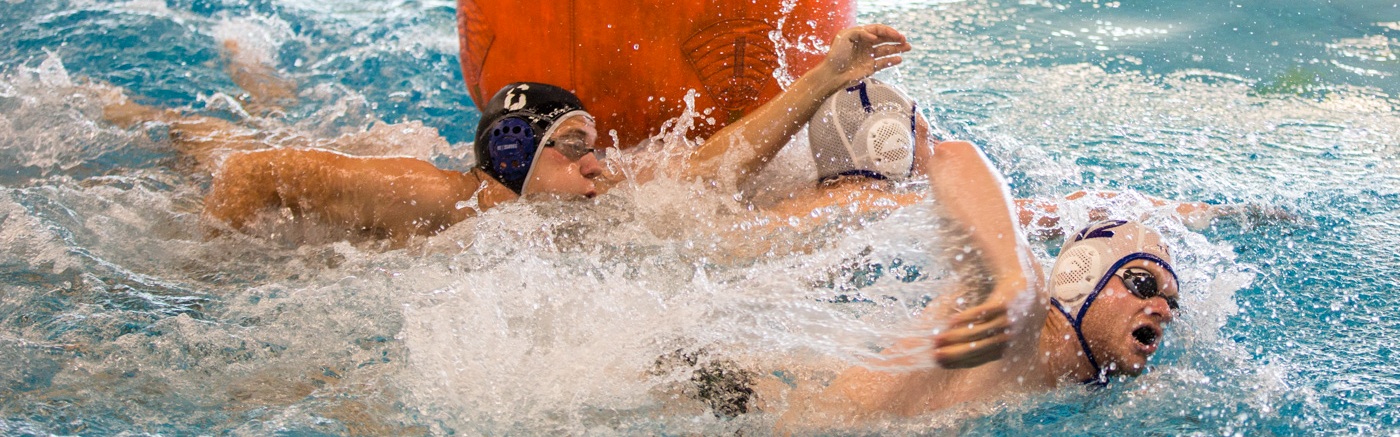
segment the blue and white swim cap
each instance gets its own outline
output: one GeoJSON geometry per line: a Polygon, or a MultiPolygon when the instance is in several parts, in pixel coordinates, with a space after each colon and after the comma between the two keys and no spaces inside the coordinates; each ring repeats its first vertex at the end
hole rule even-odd
{"type": "Polygon", "coordinates": [[[1174,275],[1170,265],[1171,257],[1160,235],[1155,230],[1134,222],[1118,221],[1103,221],[1094,223],[1068,238],[1061,251],[1051,272],[1051,296],[1072,321],[1081,320],[1093,296],[1106,285],[1112,275],[1125,264],[1135,260],[1147,260],[1159,264],[1174,275]]]}
{"type": "Polygon", "coordinates": [[[482,109],[482,117],[477,128],[475,145],[476,166],[518,194],[522,194],[538,153],[540,144],[547,140],[560,121],[575,116],[591,117],[584,109],[580,100],[572,93],[560,87],[539,83],[520,82],[508,85],[500,90],[482,109]]]}
{"type": "Polygon", "coordinates": [[[860,175],[879,179],[904,180],[912,173],[914,154],[916,105],[914,101],[898,89],[872,78],[867,78],[850,87],[835,93],[826,99],[810,122],[808,130],[809,142],[820,180],[825,181],[848,175],[860,175]]]}

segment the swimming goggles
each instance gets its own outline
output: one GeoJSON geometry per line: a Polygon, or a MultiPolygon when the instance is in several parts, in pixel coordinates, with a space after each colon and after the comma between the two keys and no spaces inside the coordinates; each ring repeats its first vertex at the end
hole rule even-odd
{"type": "Polygon", "coordinates": [[[577,161],[587,155],[592,154],[598,159],[604,159],[600,151],[587,145],[585,139],[574,137],[566,137],[559,139],[550,139],[543,144],[544,147],[553,147],[571,161],[577,161]]]}
{"type": "Polygon", "coordinates": [[[1119,271],[1117,275],[1122,281],[1126,289],[1138,297],[1146,300],[1155,297],[1162,297],[1172,310],[1178,310],[1179,306],[1176,296],[1165,294],[1159,284],[1156,275],[1146,269],[1138,267],[1128,267],[1119,271]]]}

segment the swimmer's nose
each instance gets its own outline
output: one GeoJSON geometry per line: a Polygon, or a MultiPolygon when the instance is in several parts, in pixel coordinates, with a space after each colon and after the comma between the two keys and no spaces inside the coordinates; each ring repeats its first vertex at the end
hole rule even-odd
{"type": "Polygon", "coordinates": [[[603,169],[601,164],[593,154],[589,154],[582,158],[579,162],[581,174],[586,178],[590,179],[595,179],[603,174],[603,169]]]}
{"type": "Polygon", "coordinates": [[[1144,310],[1147,314],[1156,318],[1163,324],[1171,323],[1174,319],[1174,313],[1167,302],[1165,298],[1159,296],[1155,296],[1148,300],[1148,305],[1144,310]]]}

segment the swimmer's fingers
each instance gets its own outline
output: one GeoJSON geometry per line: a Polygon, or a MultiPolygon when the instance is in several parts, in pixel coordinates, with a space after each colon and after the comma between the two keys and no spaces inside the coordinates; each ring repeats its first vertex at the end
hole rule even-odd
{"type": "Polygon", "coordinates": [[[844,75],[850,75],[846,79],[855,80],[885,68],[902,63],[903,59],[898,54],[908,51],[911,47],[903,35],[889,26],[873,24],[845,29],[838,34],[827,54],[827,62],[835,72],[844,75]]]}
{"type": "Polygon", "coordinates": [[[895,56],[909,51],[910,47],[906,44],[898,45],[900,44],[885,44],[874,47],[872,50],[874,57],[881,58],[895,56]]]}
{"type": "Polygon", "coordinates": [[[933,338],[934,352],[932,358],[942,366],[948,368],[963,368],[974,367],[1000,358],[1008,346],[1010,323],[1005,305],[995,302],[989,302],[966,310],[954,316],[947,329],[933,338]]]}
{"type": "Polygon", "coordinates": [[[903,63],[903,57],[899,55],[909,50],[906,43],[904,46],[890,45],[885,45],[879,46],[874,49],[874,61],[873,70],[878,71],[903,63]]]}
{"type": "Polygon", "coordinates": [[[1011,325],[1008,317],[1001,316],[995,316],[984,319],[953,323],[944,331],[934,337],[934,347],[940,347],[964,343],[970,343],[980,341],[1006,333],[1011,325]]]}
{"type": "Polygon", "coordinates": [[[901,64],[903,61],[902,57],[894,56],[896,57],[891,57],[881,58],[876,61],[874,67],[874,71],[878,71],[901,64]]]}
{"type": "Polygon", "coordinates": [[[941,366],[945,368],[971,368],[1000,359],[1008,347],[1010,335],[1004,332],[995,336],[987,338],[981,341],[956,344],[948,346],[936,347],[933,353],[933,359],[941,366]]]}
{"type": "Polygon", "coordinates": [[[888,43],[901,43],[907,45],[907,38],[895,29],[887,25],[879,24],[869,24],[867,25],[851,28],[856,39],[852,39],[852,42],[863,42],[871,44],[888,43]]]}
{"type": "Polygon", "coordinates": [[[998,318],[1004,318],[1008,312],[1008,307],[1001,299],[991,299],[978,305],[963,310],[955,314],[948,322],[954,325],[958,324],[977,323],[998,318]]]}
{"type": "Polygon", "coordinates": [[[1267,205],[1250,203],[1243,206],[1243,216],[1255,222],[1275,222],[1297,224],[1302,224],[1306,221],[1299,215],[1286,209],[1279,207],[1267,205]]]}
{"type": "Polygon", "coordinates": [[[887,30],[890,34],[883,34],[871,32],[866,33],[866,39],[856,45],[868,52],[873,59],[877,60],[877,70],[888,66],[879,66],[881,60],[889,59],[895,61],[889,65],[894,65],[902,61],[902,57],[896,55],[910,51],[913,47],[897,32],[887,26],[879,25],[872,25],[879,29],[887,30]]]}

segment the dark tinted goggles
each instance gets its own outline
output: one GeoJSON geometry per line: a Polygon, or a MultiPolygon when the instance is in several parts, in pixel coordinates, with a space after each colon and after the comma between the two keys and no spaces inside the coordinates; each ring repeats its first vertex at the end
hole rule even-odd
{"type": "Polygon", "coordinates": [[[1176,295],[1167,295],[1162,285],[1164,281],[1159,281],[1156,275],[1146,269],[1138,267],[1127,267],[1119,271],[1117,275],[1128,290],[1135,295],[1143,299],[1149,299],[1160,296],[1166,301],[1172,310],[1177,310],[1179,307],[1176,295]]]}

